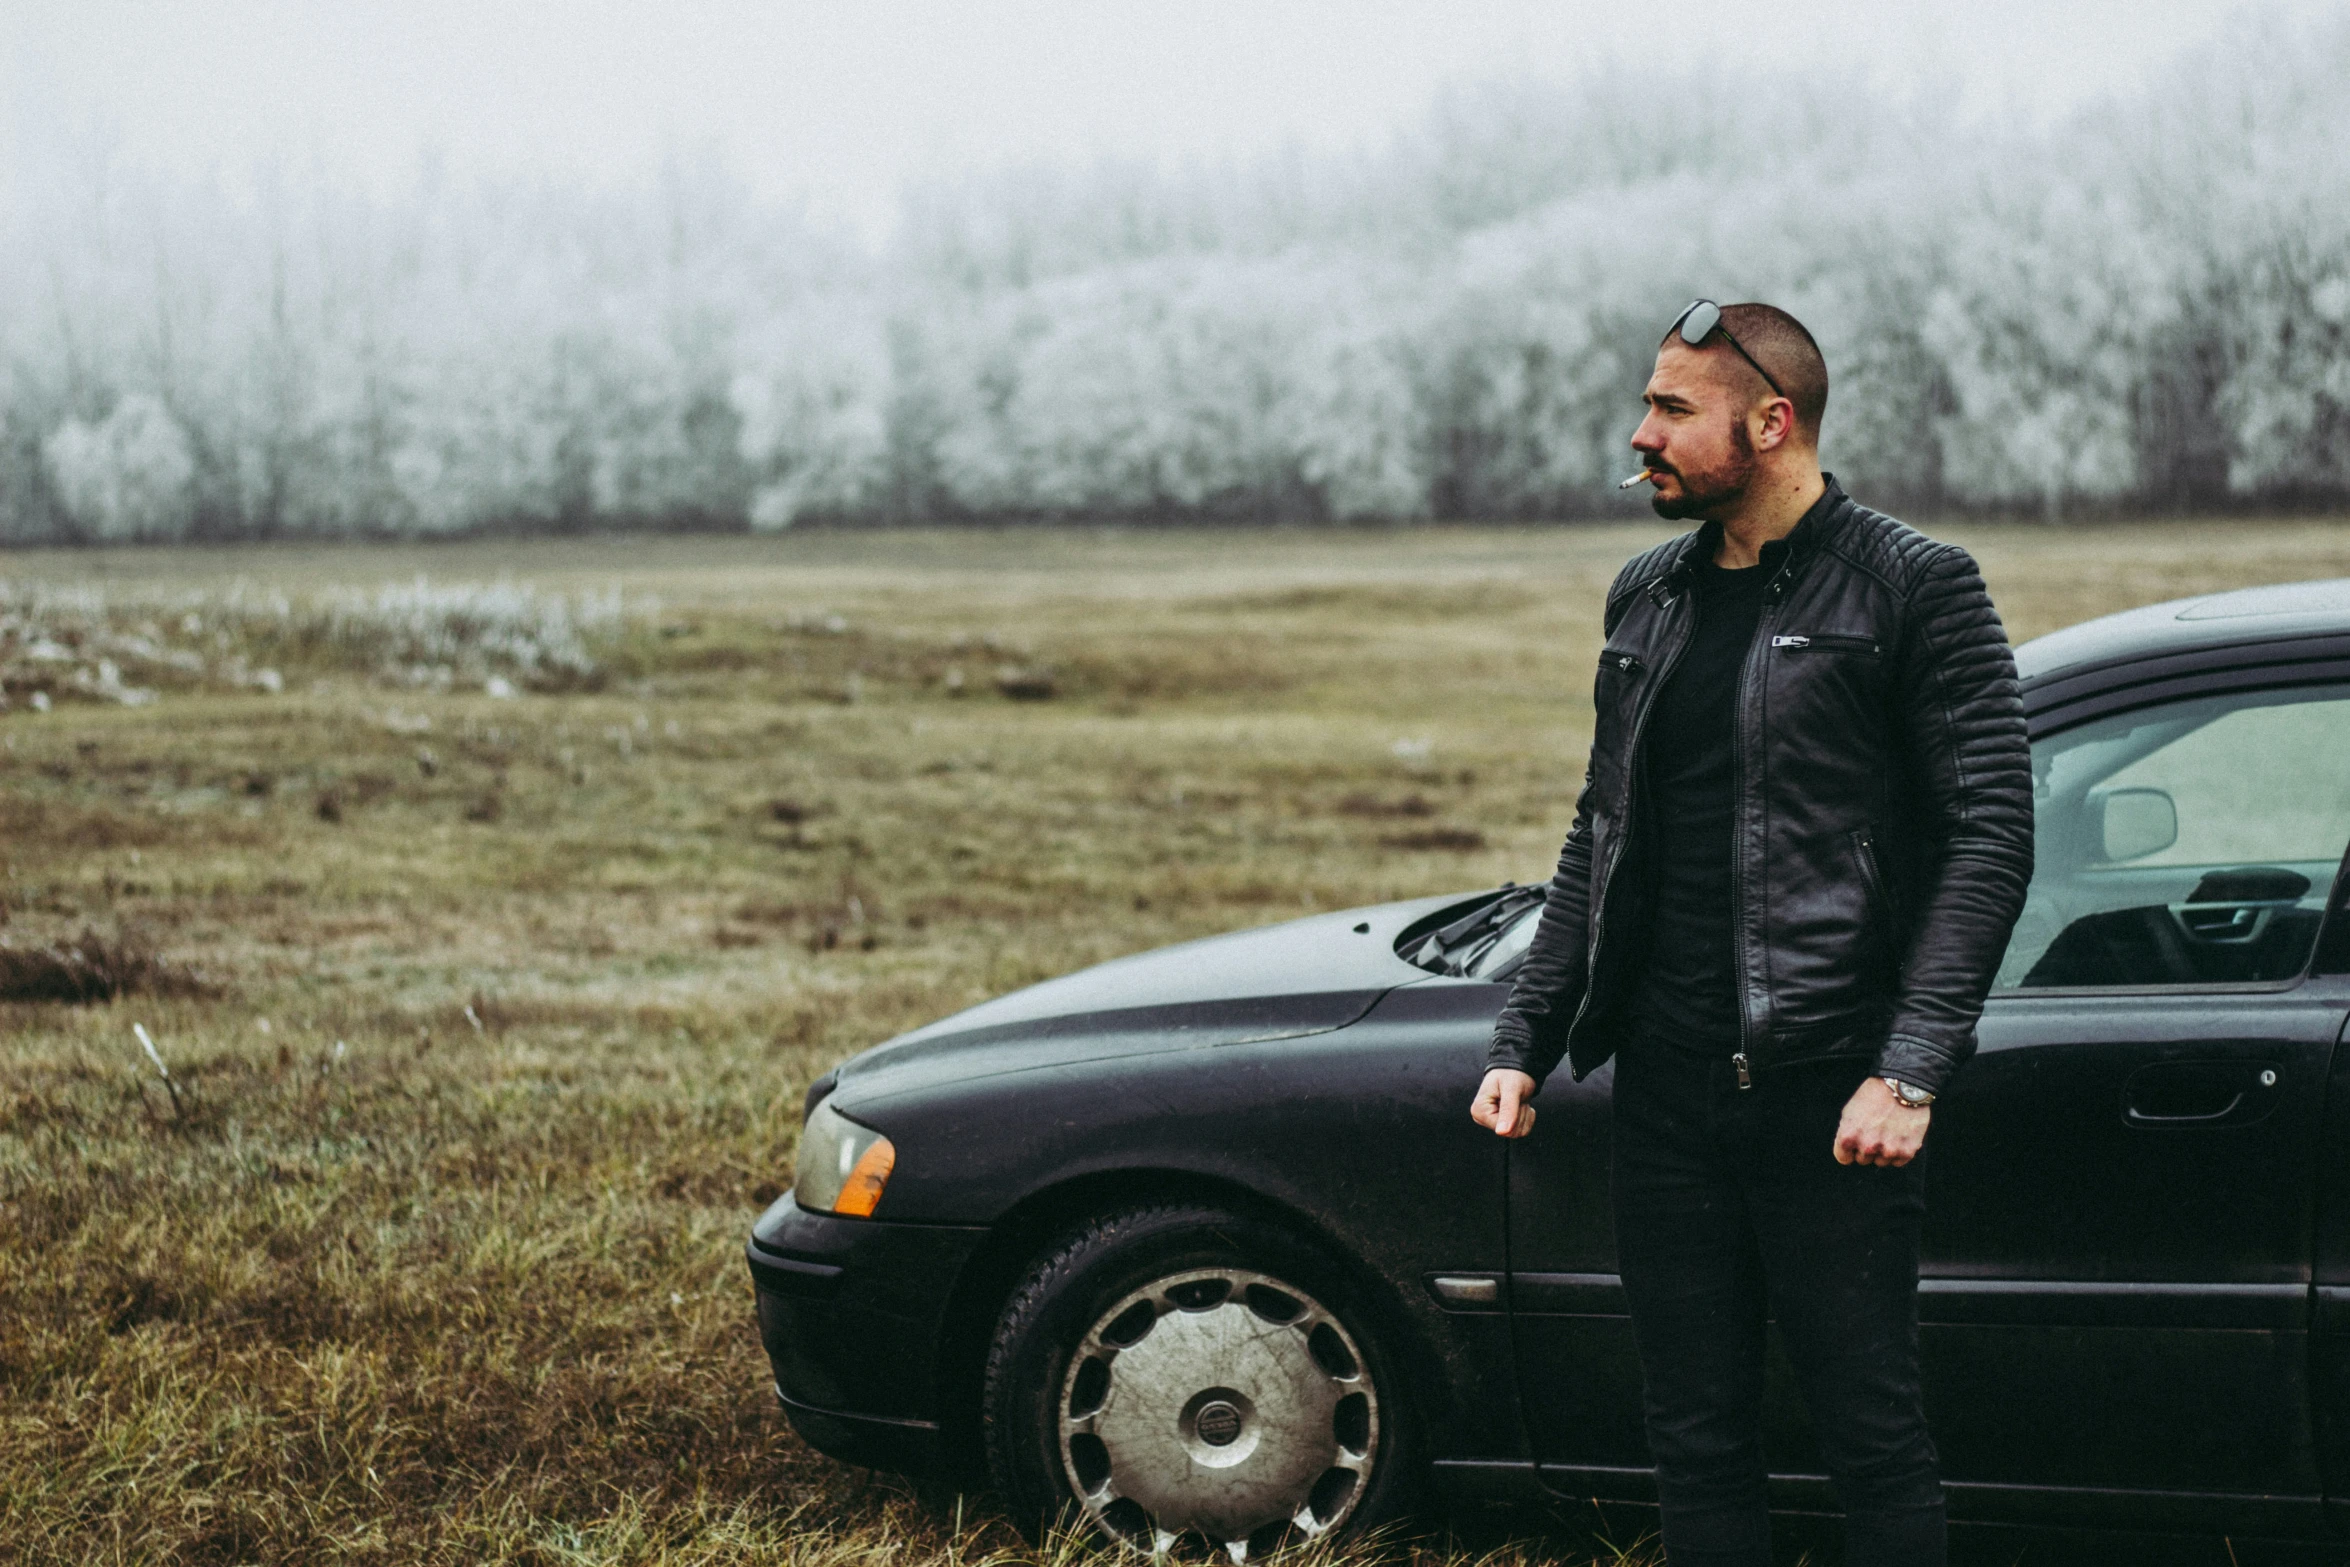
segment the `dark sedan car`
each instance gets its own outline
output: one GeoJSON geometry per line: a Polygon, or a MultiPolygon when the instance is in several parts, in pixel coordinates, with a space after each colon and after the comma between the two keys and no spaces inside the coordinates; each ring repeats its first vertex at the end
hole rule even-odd
{"type": "MultiPolygon", "coordinates": [[[[986,1474],[1026,1517],[1070,1507],[1145,1549],[1190,1536],[1242,1553],[1390,1515],[1424,1483],[1454,1494],[1653,1498],[1606,1194],[1611,1072],[1550,1081],[1531,1137],[1504,1144],[1467,1118],[1492,1022],[1540,912],[1540,889],[1507,888],[1333,914],[1126,958],[1000,998],[860,1054],[811,1088],[797,1187],[758,1219],[748,1249],[762,1333],[788,1417],[813,1445],[856,1463],[986,1474]]],[[[2135,610],[2039,639],[2019,651],[2037,779],[2039,870],[1980,1029],[1981,1049],[1936,1109],[1921,1312],[1929,1405],[1957,1518],[2320,1537],[2350,1532],[2350,1051],[2350,920],[2342,895],[2350,826],[2350,579],[2248,590],[2135,610]]],[[[1767,1436],[1778,1506],[1832,1507],[1801,1408],[1779,1367],[1767,1436]]]]}

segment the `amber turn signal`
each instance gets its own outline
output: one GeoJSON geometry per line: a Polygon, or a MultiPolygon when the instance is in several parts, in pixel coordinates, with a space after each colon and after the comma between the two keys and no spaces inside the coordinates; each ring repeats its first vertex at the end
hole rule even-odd
{"type": "Polygon", "coordinates": [[[841,1189],[832,1211],[841,1216],[869,1217],[873,1214],[894,1167],[895,1159],[894,1147],[886,1137],[876,1137],[857,1160],[841,1189]]]}

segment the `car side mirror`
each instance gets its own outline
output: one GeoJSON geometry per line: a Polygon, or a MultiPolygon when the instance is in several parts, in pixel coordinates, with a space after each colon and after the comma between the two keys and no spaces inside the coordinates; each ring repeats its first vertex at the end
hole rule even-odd
{"type": "Polygon", "coordinates": [[[2096,813],[2101,860],[2106,863],[2120,863],[2138,859],[2173,846],[2179,834],[2175,803],[2166,790],[2147,787],[2116,789],[2091,797],[2089,804],[2096,813]]]}

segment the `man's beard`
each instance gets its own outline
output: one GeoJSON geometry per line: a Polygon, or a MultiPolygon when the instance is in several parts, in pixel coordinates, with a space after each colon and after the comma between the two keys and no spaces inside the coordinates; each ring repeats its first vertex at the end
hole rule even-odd
{"type": "Polygon", "coordinates": [[[1670,499],[1652,489],[1651,506],[1659,516],[1671,520],[1714,517],[1738,503],[1751,484],[1757,464],[1752,440],[1742,419],[1731,424],[1732,453],[1717,467],[1701,473],[1673,470],[1681,484],[1681,495],[1670,499]]]}

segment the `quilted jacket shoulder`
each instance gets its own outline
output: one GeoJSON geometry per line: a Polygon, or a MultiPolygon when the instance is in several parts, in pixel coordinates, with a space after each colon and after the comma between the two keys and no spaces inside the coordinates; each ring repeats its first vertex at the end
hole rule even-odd
{"type": "Polygon", "coordinates": [[[1881,580],[1898,593],[1906,595],[1928,574],[1936,561],[1965,553],[1956,546],[1932,538],[1896,519],[1847,499],[1831,522],[1823,548],[1852,568],[1881,580]]]}
{"type": "Polygon", "coordinates": [[[1670,572],[1698,535],[1695,530],[1665,541],[1635,556],[1622,567],[1608,593],[1605,608],[1605,624],[1611,632],[1620,619],[1625,603],[1645,586],[1670,572]]]}

